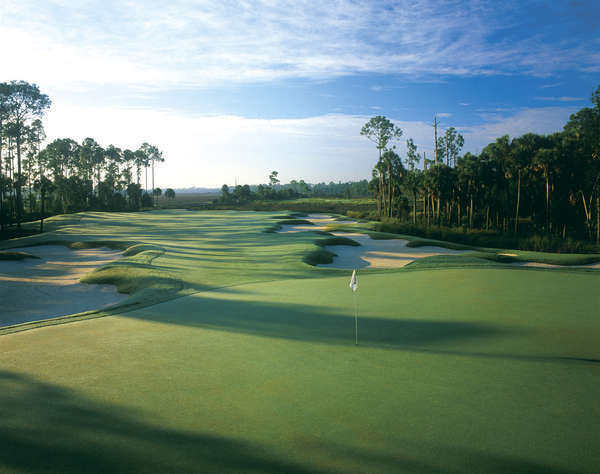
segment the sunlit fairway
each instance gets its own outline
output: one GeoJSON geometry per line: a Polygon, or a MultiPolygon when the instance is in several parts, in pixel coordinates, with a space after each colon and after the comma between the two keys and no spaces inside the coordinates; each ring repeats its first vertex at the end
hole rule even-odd
{"type": "Polygon", "coordinates": [[[284,234],[266,232],[282,213],[160,211],[130,214],[86,213],[53,220],[54,232],[0,246],[17,248],[46,241],[129,248],[128,256],[87,276],[87,282],[112,282],[131,294],[120,309],[42,323],[0,329],[0,472],[420,472],[597,472],[600,461],[600,271],[519,268],[471,256],[430,259],[431,264],[410,265],[400,270],[361,270],[358,293],[358,346],[354,345],[354,309],[348,271],[314,267],[303,262],[310,253],[323,250],[314,241],[328,238],[313,231],[284,234]]]}

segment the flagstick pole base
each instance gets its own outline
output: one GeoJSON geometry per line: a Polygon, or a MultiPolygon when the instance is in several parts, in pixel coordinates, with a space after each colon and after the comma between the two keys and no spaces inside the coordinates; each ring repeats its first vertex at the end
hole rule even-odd
{"type": "Polygon", "coordinates": [[[358,344],[358,340],[357,335],[358,337],[357,318],[357,307],[356,294],[354,291],[353,295],[354,297],[355,315],[355,346],[359,345],[358,344]]]}

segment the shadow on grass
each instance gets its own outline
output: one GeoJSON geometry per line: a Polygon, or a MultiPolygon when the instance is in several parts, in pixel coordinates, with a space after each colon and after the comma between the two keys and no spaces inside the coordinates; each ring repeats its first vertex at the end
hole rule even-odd
{"type": "Polygon", "coordinates": [[[88,400],[65,388],[41,382],[24,375],[0,370],[0,413],[2,420],[0,427],[0,471],[15,472],[54,472],[61,473],[82,472],[97,473],[168,472],[236,472],[269,473],[277,472],[308,473],[307,469],[287,461],[270,456],[257,446],[228,438],[164,428],[141,421],[143,414],[88,400]]]}
{"type": "Polygon", "coordinates": [[[478,451],[474,448],[466,449],[406,439],[399,451],[405,454],[394,453],[390,454],[348,446],[331,444],[322,444],[313,446],[314,449],[330,456],[335,455],[361,466],[370,466],[370,472],[398,472],[410,474],[450,474],[473,473],[516,473],[539,474],[582,474],[577,470],[567,470],[531,460],[489,452],[478,451]]]}
{"type": "MultiPolygon", "coordinates": [[[[226,331],[243,334],[313,343],[344,345],[354,345],[354,319],[352,315],[352,308],[348,307],[348,315],[326,312],[319,306],[249,301],[238,301],[230,299],[208,297],[213,292],[209,291],[202,294],[195,294],[178,300],[177,311],[168,311],[161,305],[147,307],[139,311],[122,313],[122,316],[172,324],[226,331]]],[[[470,357],[534,362],[599,363],[597,359],[591,358],[544,354],[510,353],[461,350],[461,343],[475,339],[510,335],[515,333],[505,327],[469,322],[414,319],[393,317],[387,318],[369,316],[368,309],[364,308],[358,318],[358,339],[360,347],[400,350],[455,357],[470,357]],[[447,343],[454,344],[449,349],[447,343]]],[[[232,288],[228,293],[244,293],[232,288]]],[[[220,294],[228,289],[218,289],[220,294]]]]}
{"type": "MultiPolygon", "coordinates": [[[[431,474],[438,473],[458,474],[467,472],[552,474],[579,471],[562,469],[549,464],[487,450],[468,449],[407,439],[393,451],[387,446],[376,450],[321,440],[317,443],[302,441],[289,449],[302,449],[311,465],[304,466],[270,454],[266,447],[227,437],[192,431],[184,431],[153,424],[151,414],[92,400],[69,389],[40,381],[26,375],[0,370],[0,472],[63,473],[201,472],[206,473],[308,473],[331,472],[332,465],[339,465],[335,472],[397,472],[431,474]],[[320,470],[314,465],[326,460],[328,471],[320,470]]],[[[580,460],[574,463],[580,466],[591,460],[580,460]]]]}
{"type": "MultiPolygon", "coordinates": [[[[346,315],[324,312],[322,307],[307,305],[279,304],[251,301],[239,301],[221,298],[211,298],[197,294],[177,301],[177,311],[169,311],[160,305],[124,315],[131,317],[174,324],[215,329],[261,336],[319,343],[342,344],[354,344],[354,319],[349,308],[350,313],[346,315]]],[[[451,321],[435,321],[371,317],[363,313],[358,322],[359,345],[402,349],[418,345],[426,345],[447,341],[486,337],[506,333],[506,330],[489,325],[451,321]]]]}

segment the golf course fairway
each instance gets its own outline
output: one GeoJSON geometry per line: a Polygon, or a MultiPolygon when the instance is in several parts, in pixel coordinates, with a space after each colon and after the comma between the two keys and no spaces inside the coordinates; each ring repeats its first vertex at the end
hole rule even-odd
{"type": "Polygon", "coordinates": [[[83,247],[99,245],[125,249],[125,258],[89,273],[83,281],[114,284],[130,297],[113,310],[0,329],[0,472],[214,472],[517,473],[597,472],[600,465],[600,271],[522,268],[467,256],[435,257],[427,264],[394,269],[360,271],[357,295],[358,345],[354,344],[354,304],[349,271],[315,267],[304,262],[306,256],[323,249],[314,243],[325,236],[310,231],[286,234],[267,232],[282,214],[221,211],[198,212],[173,210],[138,213],[83,213],[50,219],[48,234],[3,242],[0,250],[56,242],[83,247]]]}

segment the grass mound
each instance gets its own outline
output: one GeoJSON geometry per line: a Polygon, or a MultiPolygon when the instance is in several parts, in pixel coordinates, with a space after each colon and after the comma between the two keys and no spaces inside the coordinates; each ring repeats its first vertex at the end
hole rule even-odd
{"type": "Polygon", "coordinates": [[[406,247],[416,248],[426,246],[435,246],[453,250],[469,250],[473,249],[473,247],[461,244],[450,242],[441,241],[424,239],[415,239],[417,240],[412,240],[407,243],[406,247]]]}
{"type": "Polygon", "coordinates": [[[157,251],[161,253],[164,252],[164,248],[151,244],[137,244],[127,248],[123,254],[125,257],[132,256],[136,255],[142,252],[149,251],[157,251]]]}
{"type": "Polygon", "coordinates": [[[334,257],[338,255],[328,250],[322,249],[318,249],[311,252],[304,257],[303,261],[308,264],[314,266],[321,264],[328,264],[333,263],[334,257]]]}
{"type": "Polygon", "coordinates": [[[360,244],[354,240],[346,237],[339,236],[336,236],[325,239],[319,240],[315,243],[321,247],[330,246],[340,245],[353,246],[360,246],[360,244]]]}
{"type": "Polygon", "coordinates": [[[284,219],[279,221],[274,225],[268,227],[262,232],[267,233],[274,233],[281,230],[282,226],[287,225],[315,225],[312,222],[304,219],[292,218],[285,218],[286,217],[292,217],[290,216],[274,216],[274,218],[284,218],[284,219]]]}
{"type": "MultiPolygon", "coordinates": [[[[68,242],[62,243],[71,249],[75,250],[96,248],[105,247],[115,250],[125,250],[133,244],[132,242],[123,242],[108,240],[87,240],[85,241],[68,242]]],[[[43,244],[48,244],[51,242],[47,242],[43,244]]],[[[59,241],[55,243],[62,242],[59,241]]]]}
{"type": "Polygon", "coordinates": [[[424,269],[460,268],[467,267],[488,267],[497,265],[501,262],[496,262],[492,260],[467,254],[468,255],[437,255],[420,258],[415,260],[404,267],[405,270],[424,269]]]}
{"type": "Polygon", "coordinates": [[[314,223],[310,221],[303,219],[286,219],[278,222],[279,225],[314,225],[314,223]]]}
{"type": "Polygon", "coordinates": [[[39,257],[30,254],[25,252],[0,252],[0,261],[20,261],[24,260],[28,258],[37,259],[39,259],[39,257]]]}

